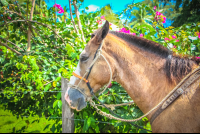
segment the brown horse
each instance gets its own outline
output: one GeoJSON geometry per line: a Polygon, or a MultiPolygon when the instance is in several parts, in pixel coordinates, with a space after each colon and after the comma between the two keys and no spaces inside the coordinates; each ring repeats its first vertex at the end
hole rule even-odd
{"type": "MultiPolygon", "coordinates": [[[[138,37],[133,35],[117,32],[109,31],[109,24],[107,20],[103,27],[99,29],[94,33],[92,34],[92,38],[88,43],[80,56],[80,60],[77,66],[75,73],[81,76],[85,75],[85,72],[92,62],[96,51],[103,42],[102,53],[109,63],[112,71],[112,80],[116,81],[121,84],[143,113],[146,113],[159,103],[180,81],[185,76],[193,70],[198,67],[197,62],[186,57],[174,55],[165,47],[159,44],[141,37],[138,37]]],[[[154,120],[153,124],[151,124],[153,132],[200,132],[200,99],[199,78],[194,83],[189,86],[183,94],[168,107],[154,120]]],[[[93,66],[88,79],[95,93],[102,87],[109,82],[110,76],[108,65],[102,57],[100,57],[93,66]]],[[[86,99],[83,93],[88,96],[92,96],[89,89],[84,81],[82,81],[79,86],[82,92],[72,88],[68,88],[65,97],[66,100],[73,109],[80,110],[87,106],[86,99]]],[[[70,84],[75,85],[81,80],[73,76],[70,79],[70,84]]],[[[155,111],[146,117],[150,120],[155,111]]]]}

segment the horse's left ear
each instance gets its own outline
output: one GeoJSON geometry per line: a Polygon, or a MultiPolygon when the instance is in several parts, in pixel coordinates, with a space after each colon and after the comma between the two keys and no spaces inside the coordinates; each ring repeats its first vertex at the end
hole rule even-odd
{"type": "Polygon", "coordinates": [[[102,28],[97,32],[96,37],[95,37],[98,44],[100,44],[106,36],[108,34],[109,28],[109,23],[106,19],[106,21],[102,28]]]}

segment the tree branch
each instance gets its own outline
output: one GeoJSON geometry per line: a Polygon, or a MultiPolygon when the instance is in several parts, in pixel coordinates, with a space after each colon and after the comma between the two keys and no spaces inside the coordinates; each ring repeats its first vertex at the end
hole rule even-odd
{"type": "MultiPolygon", "coordinates": [[[[55,5],[55,33],[57,33],[56,24],[57,16],[56,11],[57,13],[57,9],[55,5]]],[[[54,36],[56,40],[56,45],[57,43],[57,38],[55,34],[54,36]]],[[[56,4],[56,0],[55,0],[55,4],[56,4]]]]}
{"type": "Polygon", "coordinates": [[[80,30],[82,35],[82,39],[85,43],[86,42],[84,36],[84,35],[80,21],[79,17],[79,13],[78,9],[76,5],[76,1],[74,0],[73,0],[73,4],[75,9],[75,13],[77,18],[79,30],[80,30]]]}
{"type": "MultiPolygon", "coordinates": [[[[54,30],[47,25],[36,21],[24,20],[14,20],[7,23],[20,22],[20,21],[23,22],[27,21],[32,22],[45,26],[51,30],[56,34],[57,34],[57,35],[62,41],[65,45],[66,45],[66,44],[63,38],[61,37],[56,33],[55,32],[54,30]]],[[[0,27],[2,26],[4,25],[0,25],[0,27]]],[[[71,41],[69,40],[68,40],[69,42],[71,41]]],[[[71,45],[71,46],[75,47],[72,45],[71,45]]]]}
{"type": "Polygon", "coordinates": [[[75,32],[78,34],[78,31],[75,24],[72,14],[71,4],[71,0],[69,0],[69,4],[70,12],[71,20],[73,24],[75,32]]]}
{"type": "MultiPolygon", "coordinates": [[[[7,24],[17,22],[26,22],[24,23],[32,22],[42,25],[53,31],[62,41],[65,45],[66,45],[66,44],[63,38],[56,33],[52,28],[49,28],[51,27],[47,25],[40,22],[27,20],[23,19],[24,18],[20,15],[19,14],[19,13],[11,11],[7,9],[6,10],[6,11],[17,14],[19,16],[24,20],[15,20],[7,22],[7,24]]],[[[1,25],[0,26],[0,32],[1,30],[5,24],[1,25]]],[[[67,39],[67,41],[71,42],[72,43],[71,41],[67,39]]],[[[74,45],[70,45],[73,47],[74,47],[74,45]]]]}
{"type": "MultiPolygon", "coordinates": [[[[31,47],[31,27],[29,24],[28,37],[28,41],[27,52],[30,51],[31,47]]],[[[30,21],[32,21],[34,9],[35,4],[35,0],[32,0],[32,5],[30,15],[30,21]]]]}
{"type": "Polygon", "coordinates": [[[4,46],[14,52],[19,55],[23,55],[21,53],[10,47],[4,43],[0,42],[0,44],[4,46]]]}
{"type": "Polygon", "coordinates": [[[23,49],[19,47],[15,44],[13,42],[9,41],[8,40],[1,37],[0,38],[1,39],[2,39],[10,43],[19,49],[23,51],[25,51],[23,49]]]}

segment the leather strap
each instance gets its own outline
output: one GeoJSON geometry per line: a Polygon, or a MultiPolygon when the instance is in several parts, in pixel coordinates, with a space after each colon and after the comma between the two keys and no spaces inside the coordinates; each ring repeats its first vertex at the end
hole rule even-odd
{"type": "Polygon", "coordinates": [[[176,100],[188,87],[189,86],[199,77],[200,77],[200,71],[197,71],[197,72],[188,78],[185,82],[186,83],[184,83],[170,96],[162,105],[162,107],[161,105],[153,115],[150,120],[150,121],[151,126],[153,122],[156,118],[157,117],[161,114],[161,112],[165,110],[168,106],[176,100]]]}

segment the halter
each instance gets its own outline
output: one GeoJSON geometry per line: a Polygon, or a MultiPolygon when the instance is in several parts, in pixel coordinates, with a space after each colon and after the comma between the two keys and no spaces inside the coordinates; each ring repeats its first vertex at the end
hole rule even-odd
{"type": "Polygon", "coordinates": [[[87,86],[90,90],[90,92],[92,95],[93,93],[94,95],[93,90],[90,85],[90,83],[88,79],[89,76],[93,67],[93,66],[95,63],[100,57],[101,55],[106,62],[109,68],[110,74],[110,78],[108,83],[105,87],[102,92],[99,93],[99,95],[103,93],[109,85],[111,83],[112,79],[112,72],[111,67],[109,63],[105,57],[103,56],[102,52],[103,40],[102,42],[99,46],[98,49],[97,49],[92,62],[88,68],[83,76],[80,76],[74,72],[72,73],[74,77],[75,76],[77,78],[81,79],[77,85],[72,85],[70,84],[69,86],[74,88],[75,89],[76,89],[82,93],[86,98],[87,100],[88,96],[79,88],[80,83],[83,81],[85,81],[87,86]],[[85,79],[86,74],[87,76],[85,79]]]}

